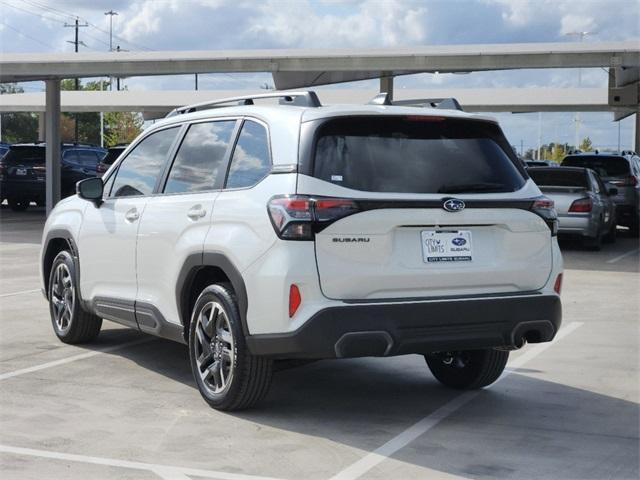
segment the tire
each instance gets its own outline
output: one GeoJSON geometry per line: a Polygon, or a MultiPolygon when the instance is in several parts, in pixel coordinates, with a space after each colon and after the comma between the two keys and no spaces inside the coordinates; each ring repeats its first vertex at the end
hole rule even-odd
{"type": "Polygon", "coordinates": [[[48,293],[50,314],[54,332],[62,342],[70,344],[78,344],[93,341],[98,335],[102,325],[102,319],[84,310],[77,294],[78,288],[76,283],[75,266],[72,256],[68,251],[62,251],[54,258],[49,279],[49,289],[48,293]]]}
{"type": "Polygon", "coordinates": [[[603,240],[605,243],[612,244],[616,242],[617,236],[617,224],[614,222],[607,233],[604,237],[603,240]]]}
{"type": "Polygon", "coordinates": [[[273,368],[273,361],[265,357],[254,356],[249,353],[243,333],[237,300],[231,289],[227,285],[216,284],[206,287],[195,302],[189,330],[189,355],[194,379],[203,398],[212,408],[225,411],[235,411],[249,408],[264,398],[267,393],[271,383],[273,368]]]}
{"type": "Polygon", "coordinates": [[[638,238],[640,235],[640,221],[634,221],[629,227],[629,231],[632,238],[638,238]]]}
{"type": "Polygon", "coordinates": [[[497,380],[504,370],[509,356],[509,351],[489,349],[473,350],[426,355],[425,359],[429,368],[436,379],[445,386],[456,389],[467,390],[479,389],[489,385],[497,380]]]}
{"type": "Polygon", "coordinates": [[[8,201],[9,206],[12,210],[17,212],[24,211],[28,208],[30,202],[26,199],[13,198],[9,198],[8,201]]]}

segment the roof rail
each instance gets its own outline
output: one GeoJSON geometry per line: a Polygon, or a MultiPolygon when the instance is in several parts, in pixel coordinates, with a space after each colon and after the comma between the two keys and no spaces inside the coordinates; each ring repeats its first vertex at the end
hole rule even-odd
{"type": "Polygon", "coordinates": [[[280,104],[308,107],[320,107],[321,104],[317,95],[314,91],[300,91],[296,92],[277,92],[233,97],[178,107],[167,114],[165,118],[171,117],[176,115],[194,112],[196,111],[210,109],[241,105],[253,105],[255,100],[273,98],[280,98],[280,104]]]}
{"type": "Polygon", "coordinates": [[[429,107],[439,109],[443,109],[464,111],[462,107],[458,101],[454,98],[433,98],[429,99],[414,99],[393,101],[393,105],[406,106],[414,106],[429,107]]]}
{"type": "Polygon", "coordinates": [[[463,112],[463,109],[459,102],[454,98],[419,99],[400,100],[394,101],[391,100],[388,93],[384,92],[378,94],[367,103],[373,105],[382,105],[411,106],[428,107],[440,109],[458,110],[463,112]]]}

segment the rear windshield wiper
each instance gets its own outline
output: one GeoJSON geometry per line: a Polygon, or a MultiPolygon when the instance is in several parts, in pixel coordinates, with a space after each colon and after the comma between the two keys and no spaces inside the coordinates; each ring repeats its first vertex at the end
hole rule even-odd
{"type": "Polygon", "coordinates": [[[468,184],[455,184],[443,185],[438,191],[438,193],[462,193],[485,192],[489,191],[496,192],[504,192],[509,191],[504,184],[498,183],[470,183],[468,184]]]}

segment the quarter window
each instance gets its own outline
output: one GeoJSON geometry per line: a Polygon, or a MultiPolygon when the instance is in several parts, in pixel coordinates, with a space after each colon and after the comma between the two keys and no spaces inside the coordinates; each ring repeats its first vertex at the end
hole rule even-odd
{"type": "Polygon", "coordinates": [[[116,174],[112,189],[112,197],[147,195],[151,194],[161,172],[169,151],[179,129],[177,126],[151,134],[141,141],[127,156],[121,163],[116,174]]]}
{"type": "Polygon", "coordinates": [[[243,126],[237,143],[234,152],[231,163],[226,188],[240,188],[252,186],[256,184],[270,172],[271,168],[269,149],[268,134],[266,128],[260,124],[246,120],[243,126]]]}
{"type": "Polygon", "coordinates": [[[226,166],[224,162],[236,122],[235,120],[220,121],[192,124],[189,128],[175,158],[164,189],[164,193],[176,193],[206,191],[221,187],[226,166]]]}

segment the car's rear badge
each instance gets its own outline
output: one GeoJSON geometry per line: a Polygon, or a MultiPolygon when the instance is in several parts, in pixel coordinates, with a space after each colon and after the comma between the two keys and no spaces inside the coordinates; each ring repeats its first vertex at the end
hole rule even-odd
{"type": "Polygon", "coordinates": [[[334,243],[366,243],[370,242],[370,238],[368,237],[334,237],[333,240],[334,243]]]}
{"type": "Polygon", "coordinates": [[[464,210],[465,206],[465,204],[462,200],[453,198],[454,199],[449,199],[444,202],[443,205],[443,209],[449,212],[458,212],[464,210]]]}

